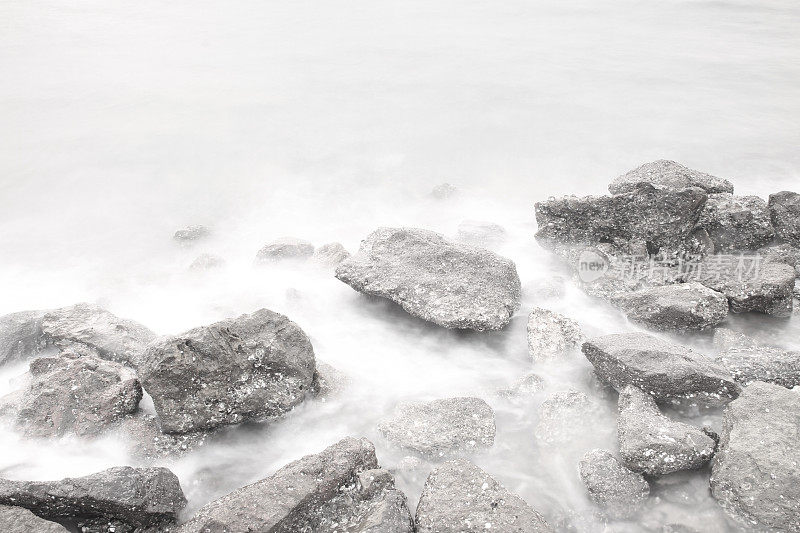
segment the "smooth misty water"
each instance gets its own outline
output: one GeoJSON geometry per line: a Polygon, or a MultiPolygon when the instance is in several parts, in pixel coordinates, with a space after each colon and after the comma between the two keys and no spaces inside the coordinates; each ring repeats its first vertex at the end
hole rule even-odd
{"type": "MultiPolygon", "coordinates": [[[[0,312],[93,301],[166,335],[264,307],[288,314],[310,334],[318,357],[350,375],[351,387],[340,399],[307,403],[270,428],[243,428],[175,462],[165,463],[178,473],[193,509],[214,497],[265,475],[302,454],[317,451],[345,435],[364,435],[375,441],[381,463],[392,468],[403,456],[379,438],[374,423],[400,399],[479,394],[497,410],[498,437],[494,447],[474,460],[556,522],[567,507],[578,531],[600,530],[576,473],[575,458],[593,446],[614,446],[613,434],[589,431],[572,446],[554,451],[539,448],[532,435],[543,393],[527,404],[510,404],[494,393],[531,369],[525,342],[525,315],[538,301],[526,290],[521,311],[506,331],[490,334],[457,333],[426,326],[387,304],[365,299],[324,271],[291,268],[255,269],[251,262],[260,245],[286,234],[321,244],[338,240],[353,252],[367,233],[379,225],[421,226],[452,235],[463,219],[491,220],[506,227],[510,238],[498,251],[516,261],[524,287],[562,271],[534,242],[533,203],[550,195],[602,193],[611,178],[643,162],[666,157],[735,181],[738,192],[762,195],[800,185],[800,31],[800,5],[793,1],[419,1],[108,1],[55,2],[1,0],[0,9],[0,312]],[[214,238],[194,248],[180,248],[170,240],[174,229],[194,222],[214,227],[214,238]],[[228,268],[207,275],[187,272],[187,265],[202,251],[224,255],[228,268]],[[428,191],[445,180],[460,186],[461,195],[443,203],[429,198],[428,191]]],[[[24,443],[7,430],[0,437],[0,471],[8,477],[44,479],[83,474],[131,461],[114,438],[96,442],[24,443]]],[[[709,531],[724,529],[702,474],[666,479],[641,522],[650,532],[676,520],[709,531]]],[[[579,320],[591,335],[632,329],[618,313],[570,288],[562,301],[538,302],[579,320]]],[[[614,399],[601,397],[587,376],[589,364],[577,354],[573,359],[534,368],[549,381],[548,393],[570,387],[592,393],[606,408],[604,424],[613,429],[614,399]]],[[[774,342],[797,347],[800,323],[753,318],[733,322],[774,342]]],[[[398,475],[412,509],[430,465],[398,475]]],[[[2,371],[2,388],[9,391],[24,365],[2,371]]],[[[694,421],[718,424],[717,416],[694,421]]]]}

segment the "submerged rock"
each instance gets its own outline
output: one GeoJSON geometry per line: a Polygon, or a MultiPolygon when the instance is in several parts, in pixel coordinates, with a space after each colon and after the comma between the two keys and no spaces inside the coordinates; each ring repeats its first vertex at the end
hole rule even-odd
{"type": "Polygon", "coordinates": [[[659,189],[677,191],[693,187],[698,187],[709,193],[733,193],[734,187],[732,183],[727,180],[688,168],[676,162],[667,160],[657,160],[640,166],[617,178],[609,185],[609,191],[613,194],[618,194],[635,191],[640,184],[647,184],[659,189]]]}
{"type": "Polygon", "coordinates": [[[783,191],[769,195],[768,206],[772,224],[774,227],[777,235],[781,240],[794,246],[800,248],[800,194],[788,191],[783,191]]]}
{"type": "Polygon", "coordinates": [[[189,267],[189,270],[196,271],[212,270],[224,267],[226,263],[222,257],[212,254],[205,253],[200,255],[193,261],[189,267]]]}
{"type": "Polygon", "coordinates": [[[503,227],[497,224],[489,222],[469,220],[465,220],[459,224],[457,231],[457,237],[459,241],[471,244],[490,247],[501,243],[506,240],[507,236],[506,231],[503,227]]]}
{"type": "Polygon", "coordinates": [[[622,294],[614,298],[614,303],[623,310],[630,320],[658,330],[669,331],[703,330],[719,325],[728,315],[728,300],[723,294],[708,288],[697,282],[686,283],[647,288],[632,293],[622,294]]]}
{"type": "Polygon", "coordinates": [[[520,306],[520,283],[514,263],[488,250],[450,242],[440,235],[431,231],[409,228],[380,228],[372,233],[363,241],[357,254],[341,263],[336,269],[336,277],[360,292],[391,299],[410,314],[447,328],[472,329],[480,331],[500,329],[507,325],[513,314],[520,306]]]}
{"type": "Polygon", "coordinates": [[[309,258],[313,255],[315,250],[313,245],[309,242],[300,239],[284,237],[267,244],[258,251],[256,258],[256,262],[262,264],[272,263],[285,260],[305,260],[309,258]]]}
{"type": "Polygon", "coordinates": [[[797,437],[800,432],[800,392],[775,385],[757,382],[748,386],[739,398],[726,407],[719,449],[712,464],[711,485],[712,494],[729,514],[743,525],[761,530],[797,531],[800,527],[800,441],[797,437]]]}
{"type": "Polygon", "coordinates": [[[574,390],[554,392],[543,402],[538,411],[538,420],[534,433],[537,442],[542,446],[561,446],[569,444],[587,434],[601,429],[598,425],[600,410],[599,404],[582,392],[574,390]]]}
{"type": "Polygon", "coordinates": [[[321,361],[317,361],[314,383],[314,388],[317,396],[324,398],[329,398],[338,395],[346,389],[349,383],[349,377],[345,374],[337,369],[326,363],[321,361]]]}
{"type": "Polygon", "coordinates": [[[28,510],[22,507],[0,505],[0,530],[4,533],[70,533],[65,527],[55,522],[48,521],[38,517],[28,510]]]}
{"type": "Polygon", "coordinates": [[[800,352],[784,350],[780,348],[762,344],[745,335],[721,328],[715,332],[714,343],[721,351],[716,358],[733,376],[736,381],[746,386],[755,381],[760,381],[774,383],[789,388],[800,385],[800,352]]]}
{"type": "Polygon", "coordinates": [[[315,368],[314,352],[308,337],[296,324],[284,316],[265,309],[250,314],[193,329],[177,336],[162,338],[152,343],[143,356],[139,371],[143,386],[152,397],[164,431],[168,433],[184,433],[255,420],[264,420],[281,415],[303,401],[312,386],[315,368]]]}
{"type": "Polygon", "coordinates": [[[650,489],[648,483],[641,474],[632,471],[622,465],[612,453],[606,450],[594,449],[584,455],[579,464],[579,472],[581,479],[588,489],[590,499],[603,508],[606,514],[615,519],[622,519],[630,517],[638,512],[649,495],[650,489]]]}
{"type": "Polygon", "coordinates": [[[632,386],[627,386],[619,394],[618,436],[620,451],[624,464],[633,471],[653,475],[662,475],[684,470],[698,469],[707,463],[714,454],[716,442],[700,429],[694,426],[672,420],[662,414],[651,396],[632,386]]]}
{"type": "Polygon", "coordinates": [[[44,519],[76,521],[79,528],[90,530],[100,524],[112,523],[117,525],[116,531],[132,531],[168,525],[175,522],[179,512],[187,505],[177,477],[167,468],[147,468],[115,467],[88,476],[45,482],[0,480],[0,504],[24,507],[44,519]]]}
{"type": "Polygon", "coordinates": [[[469,461],[459,459],[446,462],[433,470],[426,481],[416,512],[417,533],[473,533],[489,531],[497,531],[507,533],[541,533],[554,531],[539,513],[518,496],[510,492],[488,474],[469,461]]]}
{"type": "Polygon", "coordinates": [[[512,400],[519,400],[530,399],[538,393],[544,390],[546,383],[542,377],[533,373],[529,373],[518,380],[509,388],[499,389],[498,394],[503,397],[512,400]]]}
{"type": "Polygon", "coordinates": [[[527,326],[527,338],[529,355],[536,362],[563,357],[570,351],[578,348],[584,339],[582,330],[577,322],[562,315],[546,309],[534,308],[529,315],[527,326]]]}
{"type": "Polygon", "coordinates": [[[448,456],[461,451],[469,451],[490,447],[494,444],[495,430],[494,412],[483,399],[471,397],[442,398],[428,402],[402,402],[397,405],[393,413],[379,422],[378,429],[389,441],[403,448],[415,451],[423,455],[434,457],[448,456]]]}
{"type": "Polygon", "coordinates": [[[182,243],[186,243],[199,240],[208,237],[211,232],[206,226],[200,225],[191,225],[178,230],[174,233],[173,238],[175,240],[182,243]]]}
{"type": "Polygon", "coordinates": [[[597,376],[620,392],[628,385],[632,385],[652,395],[657,401],[681,406],[720,407],[739,395],[740,387],[724,367],[709,358],[686,347],[673,344],[643,333],[623,333],[592,338],[583,344],[583,352],[594,367],[597,376]]]}
{"type": "Polygon", "coordinates": [[[373,445],[365,439],[346,438],[317,454],[306,456],[285,466],[269,477],[235,491],[206,505],[190,520],[178,529],[178,533],[235,532],[255,531],[288,533],[302,531],[347,531],[369,533],[412,533],[414,529],[412,519],[402,492],[394,488],[392,476],[386,470],[379,469],[373,445]]]}
{"type": "Polygon", "coordinates": [[[333,267],[350,257],[351,255],[344,247],[344,246],[337,242],[333,242],[321,246],[314,251],[311,260],[320,266],[333,267]]]}
{"type": "Polygon", "coordinates": [[[736,196],[729,193],[710,194],[698,222],[707,232],[714,244],[714,252],[749,251],[755,250],[769,243],[773,238],[775,233],[771,224],[769,211],[764,200],[755,196],[736,196]]]}

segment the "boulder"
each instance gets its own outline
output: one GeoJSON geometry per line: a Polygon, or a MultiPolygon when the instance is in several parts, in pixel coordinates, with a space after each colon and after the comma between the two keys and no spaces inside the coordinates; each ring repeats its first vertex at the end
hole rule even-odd
{"type": "Polygon", "coordinates": [[[42,320],[47,311],[22,311],[0,316],[0,365],[10,362],[27,358],[41,350],[45,342],[42,330],[42,320]]]}
{"type": "Polygon", "coordinates": [[[22,507],[0,505],[0,531],[7,533],[69,533],[68,529],[58,523],[42,519],[38,517],[28,510],[22,507]]]}
{"type": "Polygon", "coordinates": [[[200,225],[190,225],[178,230],[173,234],[173,239],[181,243],[188,243],[208,237],[211,232],[206,226],[200,225]]]}
{"type": "Polygon", "coordinates": [[[770,195],[768,203],[771,222],[779,239],[800,249],[800,194],[788,191],[782,191],[770,195]]]}
{"type": "Polygon", "coordinates": [[[520,304],[520,282],[514,263],[488,250],[447,241],[444,237],[431,231],[409,228],[380,228],[372,233],[363,241],[357,254],[341,263],[336,270],[336,277],[360,292],[390,299],[412,315],[447,328],[482,330],[496,330],[505,327],[520,304]]]}
{"type": "Polygon", "coordinates": [[[100,524],[113,523],[116,529],[103,529],[103,531],[140,531],[148,528],[166,526],[175,522],[179,513],[187,503],[177,477],[167,468],[149,468],[115,467],[88,476],[44,482],[0,479],[0,504],[22,507],[45,519],[74,521],[83,530],[91,530],[100,524]]]}
{"type": "Polygon", "coordinates": [[[784,243],[771,245],[757,250],[757,254],[761,256],[761,261],[768,263],[783,263],[789,265],[797,271],[800,266],[800,248],[784,243]]]}
{"type": "Polygon", "coordinates": [[[688,424],[672,420],[661,413],[653,398],[648,394],[632,386],[627,386],[619,393],[618,438],[621,456],[625,465],[631,470],[649,475],[664,475],[683,470],[691,470],[700,468],[706,464],[714,454],[716,442],[701,429],[688,424]]]}
{"type": "Polygon", "coordinates": [[[506,240],[507,236],[506,231],[503,227],[497,224],[489,222],[469,220],[465,220],[458,225],[457,232],[457,239],[462,242],[475,245],[491,247],[499,244],[506,240]]]}
{"type": "Polygon", "coordinates": [[[202,507],[192,519],[178,529],[177,533],[240,532],[252,531],[286,533],[301,531],[356,531],[366,533],[412,533],[414,529],[411,515],[402,492],[394,488],[392,475],[378,467],[374,446],[365,439],[346,438],[317,454],[308,455],[285,466],[269,477],[235,491],[202,507]]]}
{"type": "Polygon", "coordinates": [[[678,406],[720,407],[739,395],[740,387],[724,367],[709,358],[686,347],[670,343],[643,333],[623,333],[592,338],[583,344],[583,352],[594,367],[597,376],[620,392],[626,385],[632,385],[652,395],[658,402],[674,404],[678,406]]]}
{"type": "Polygon", "coordinates": [[[474,533],[492,531],[507,533],[541,533],[554,531],[539,513],[518,496],[510,492],[487,473],[469,461],[460,459],[446,462],[434,469],[427,479],[416,511],[416,521],[417,533],[474,533]]]}
{"type": "Polygon", "coordinates": [[[704,330],[718,325],[726,318],[728,311],[728,300],[722,293],[712,290],[697,282],[684,283],[647,288],[631,293],[621,294],[614,298],[614,303],[623,310],[630,320],[657,330],[668,331],[704,330]]]}
{"type": "Polygon", "coordinates": [[[313,254],[315,250],[313,245],[309,242],[300,239],[285,237],[274,241],[263,246],[258,252],[256,258],[256,263],[263,264],[273,263],[286,260],[293,260],[297,261],[309,259],[313,254]]]}
{"type": "Polygon", "coordinates": [[[203,271],[217,269],[224,267],[226,263],[222,257],[213,254],[205,253],[198,256],[189,266],[189,270],[196,271],[203,271]]]}
{"type": "Polygon", "coordinates": [[[751,251],[762,247],[769,243],[774,237],[775,233],[770,220],[770,214],[765,201],[757,196],[736,196],[729,193],[710,194],[699,219],[699,225],[705,229],[713,242],[715,252],[751,251]]]}
{"type": "Polygon", "coordinates": [[[579,464],[579,476],[588,489],[590,499],[602,508],[609,517],[616,519],[624,519],[630,517],[638,512],[649,495],[650,491],[649,485],[641,474],[634,472],[623,466],[613,454],[607,450],[595,449],[586,453],[582,458],[579,464]]]}
{"type": "Polygon", "coordinates": [[[471,397],[441,398],[428,402],[402,402],[397,405],[391,415],[379,421],[378,428],[381,434],[391,442],[401,447],[431,457],[449,456],[454,453],[492,447],[496,430],[493,410],[483,399],[471,397]]]}
{"type": "Polygon", "coordinates": [[[763,344],[745,335],[721,327],[714,335],[714,344],[720,350],[716,358],[719,363],[727,368],[737,382],[745,386],[755,381],[770,382],[789,388],[800,385],[800,352],[787,350],[777,347],[763,344]]]}
{"type": "Polygon", "coordinates": [[[693,187],[701,188],[708,193],[733,193],[734,187],[732,183],[727,180],[688,168],[676,162],[667,160],[657,160],[640,166],[616,178],[609,186],[609,190],[613,195],[635,191],[640,184],[647,184],[659,189],[678,191],[693,187]]]}
{"type": "Polygon", "coordinates": [[[562,315],[546,309],[534,308],[528,316],[527,333],[528,349],[530,357],[536,362],[563,357],[573,350],[577,350],[584,339],[580,326],[577,322],[562,315]]]}
{"type": "Polygon", "coordinates": [[[315,250],[311,258],[314,263],[320,266],[329,267],[334,267],[351,256],[351,254],[345,249],[343,245],[337,242],[325,244],[315,250]]]}
{"type": "Polygon", "coordinates": [[[115,422],[136,411],[142,396],[142,387],[132,370],[117,363],[100,359],[94,356],[68,351],[54,357],[44,357],[36,359],[31,363],[26,386],[20,391],[11,394],[0,400],[8,410],[13,412],[17,427],[28,437],[57,437],[67,434],[76,434],[80,436],[93,436],[102,432],[115,422]]]}
{"type": "Polygon", "coordinates": [[[538,420],[534,432],[535,437],[539,445],[547,447],[559,447],[567,445],[587,434],[604,431],[599,427],[598,420],[601,412],[599,404],[582,392],[574,390],[554,392],[543,402],[538,411],[538,420]]]}
{"type": "Polygon", "coordinates": [[[204,445],[214,433],[203,433],[199,432],[184,434],[169,434],[162,432],[157,417],[140,409],[134,414],[123,419],[114,427],[110,429],[108,433],[116,435],[126,446],[128,454],[145,464],[158,464],[165,459],[176,459],[190,451],[204,445]]]}
{"type": "Polygon", "coordinates": [[[212,429],[216,427],[250,421],[266,420],[286,413],[303,400],[312,387],[315,369],[315,357],[310,341],[300,327],[283,315],[264,309],[255,312],[190,330],[179,335],[162,338],[152,343],[143,355],[139,373],[144,388],[151,395],[164,433],[182,433],[212,429]]]}
{"type": "Polygon", "coordinates": [[[712,464],[711,492],[727,512],[742,525],[760,530],[795,531],[800,530],[800,464],[797,459],[800,454],[800,417],[800,392],[775,385],[756,382],[747,387],[739,398],[730,404],[725,411],[719,449],[712,464]]]}

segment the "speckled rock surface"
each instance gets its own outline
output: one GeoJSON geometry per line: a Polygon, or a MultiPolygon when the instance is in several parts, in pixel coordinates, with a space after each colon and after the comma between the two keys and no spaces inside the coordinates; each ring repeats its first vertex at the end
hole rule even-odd
{"type": "Polygon", "coordinates": [[[540,308],[534,308],[528,316],[527,333],[528,349],[530,357],[536,362],[565,356],[569,351],[578,349],[585,338],[579,324],[575,321],[555,312],[540,308]]]}
{"type": "Polygon", "coordinates": [[[498,393],[500,396],[510,400],[526,400],[533,397],[544,389],[546,385],[546,381],[540,376],[534,373],[530,373],[521,377],[509,387],[500,389],[498,393]]]}
{"type": "Polygon", "coordinates": [[[668,331],[704,330],[719,325],[728,315],[728,300],[723,294],[708,288],[697,282],[686,283],[647,288],[632,293],[622,294],[614,298],[614,303],[623,310],[630,320],[657,330],[668,331]]]}
{"type": "Polygon", "coordinates": [[[68,533],[67,529],[61,525],[38,517],[28,510],[24,508],[4,505],[0,505],[0,531],[7,533],[68,533]]]}
{"type": "Polygon", "coordinates": [[[632,516],[638,512],[649,495],[650,488],[647,482],[641,474],[634,472],[623,466],[613,454],[607,450],[595,449],[586,453],[582,458],[579,464],[579,474],[581,479],[586,486],[591,500],[601,507],[608,516],[618,519],[623,519],[632,516]]]}
{"type": "Polygon", "coordinates": [[[709,193],[731,193],[735,190],[733,184],[727,180],[723,179],[698,171],[689,168],[670,160],[658,160],[642,165],[615,179],[609,186],[609,191],[613,194],[617,194],[634,191],[637,185],[644,183],[657,188],[677,191],[692,187],[698,187],[709,193]]]}
{"type": "Polygon", "coordinates": [[[42,320],[47,311],[22,311],[0,316],[0,364],[11,362],[27,358],[39,352],[44,346],[42,327],[42,320]]]}
{"type": "Polygon", "coordinates": [[[299,239],[288,237],[283,237],[267,244],[260,249],[256,256],[256,263],[264,264],[287,260],[305,260],[309,258],[313,255],[315,250],[313,245],[309,242],[299,239]]]}
{"type": "Polygon", "coordinates": [[[755,250],[769,243],[775,235],[770,218],[770,214],[765,201],[757,196],[736,196],[729,193],[710,194],[698,222],[708,233],[714,245],[715,253],[755,250]]]}
{"type": "Polygon", "coordinates": [[[390,299],[412,315],[447,328],[482,330],[496,330],[505,327],[520,304],[520,281],[513,262],[485,249],[449,242],[443,236],[427,230],[408,228],[380,228],[372,233],[363,241],[357,254],[341,263],[336,269],[336,277],[360,292],[390,299]]]}
{"type": "Polygon", "coordinates": [[[720,350],[716,357],[717,361],[728,369],[736,381],[746,386],[755,381],[760,381],[774,383],[789,388],[800,385],[800,352],[788,350],[763,344],[743,334],[722,328],[714,332],[714,345],[720,350]]]}
{"type": "Polygon", "coordinates": [[[800,194],[788,191],[783,191],[769,195],[768,206],[772,224],[775,229],[777,236],[782,240],[796,247],[800,248],[800,194]]]}

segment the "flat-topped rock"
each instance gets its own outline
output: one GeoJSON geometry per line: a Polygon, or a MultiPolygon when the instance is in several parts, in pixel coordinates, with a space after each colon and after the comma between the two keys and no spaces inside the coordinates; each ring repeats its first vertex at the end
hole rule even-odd
{"type": "Polygon", "coordinates": [[[712,290],[697,282],[685,283],[646,288],[635,292],[620,294],[613,299],[614,303],[623,310],[630,320],[657,330],[668,331],[704,330],[719,325],[728,315],[728,300],[722,293],[712,290]]]}
{"type": "Polygon", "coordinates": [[[768,206],[770,214],[770,219],[779,239],[800,249],[800,194],[789,191],[783,191],[769,195],[768,206]]]}
{"type": "Polygon", "coordinates": [[[315,250],[313,244],[305,240],[289,237],[283,237],[267,244],[260,249],[256,256],[256,262],[262,264],[272,263],[289,260],[299,261],[308,259],[313,255],[315,250]]]}
{"type": "Polygon", "coordinates": [[[578,349],[584,338],[580,325],[575,321],[555,312],[541,308],[534,308],[529,315],[527,326],[527,335],[529,356],[536,362],[563,357],[570,351],[578,349]]]}
{"type": "Polygon", "coordinates": [[[58,523],[42,519],[35,515],[30,511],[22,507],[17,507],[4,505],[0,505],[0,531],[7,533],[69,533],[68,529],[58,523]]]}
{"type": "Polygon", "coordinates": [[[724,252],[747,251],[755,250],[766,245],[774,238],[775,234],[770,218],[770,213],[764,200],[755,196],[737,196],[727,193],[710,194],[698,222],[707,232],[714,244],[714,251],[718,253],[724,252]]]}
{"type": "Polygon", "coordinates": [[[733,193],[734,187],[730,181],[691,169],[673,161],[667,160],[657,160],[640,166],[616,178],[609,186],[609,191],[613,194],[619,194],[634,191],[639,184],[647,184],[660,189],[677,191],[692,187],[698,187],[709,193],[733,193]]]}
{"type": "Polygon", "coordinates": [[[443,236],[427,230],[408,228],[380,228],[372,233],[363,241],[357,254],[341,263],[336,270],[336,277],[360,292],[389,299],[400,305],[409,314],[447,328],[482,330],[496,330],[505,327],[520,304],[520,281],[513,262],[485,249],[449,242],[443,236]]]}
{"type": "Polygon", "coordinates": [[[634,515],[640,510],[644,501],[648,498],[650,491],[649,485],[641,474],[634,472],[623,466],[613,454],[607,450],[595,449],[586,453],[582,458],[579,464],[579,471],[580,477],[588,491],[590,499],[603,509],[608,516],[617,519],[623,519],[634,515]]]}

